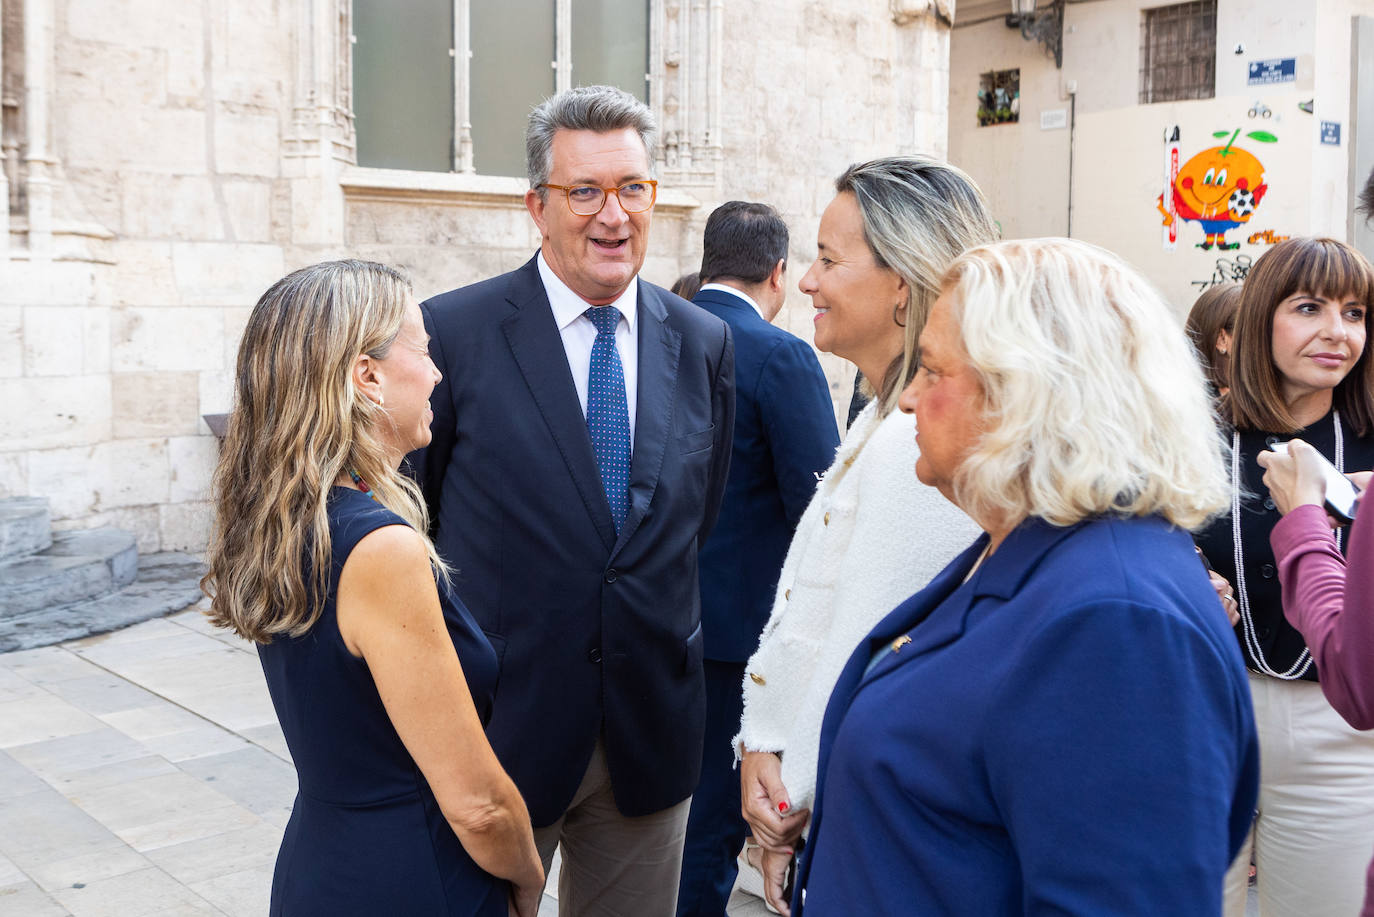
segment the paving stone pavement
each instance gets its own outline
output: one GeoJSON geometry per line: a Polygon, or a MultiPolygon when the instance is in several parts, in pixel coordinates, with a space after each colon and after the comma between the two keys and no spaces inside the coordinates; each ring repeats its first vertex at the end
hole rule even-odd
{"type": "MultiPolygon", "coordinates": [[[[273,864],[296,790],[295,774],[252,645],[207,624],[199,610],[192,610],[64,644],[0,654],[0,917],[258,917],[267,913],[273,864]]],[[[735,892],[728,917],[767,917],[762,903],[735,892]]],[[[538,917],[556,917],[557,858],[538,917]]],[[[1248,917],[1258,914],[1252,891],[1248,917]]]]}
{"type": "MultiPolygon", "coordinates": [[[[296,790],[295,774],[252,645],[208,625],[196,609],[115,632],[48,647],[0,654],[0,917],[258,917],[267,913],[272,868],[296,790]]],[[[546,894],[539,917],[556,917],[556,899],[546,894]]]]}

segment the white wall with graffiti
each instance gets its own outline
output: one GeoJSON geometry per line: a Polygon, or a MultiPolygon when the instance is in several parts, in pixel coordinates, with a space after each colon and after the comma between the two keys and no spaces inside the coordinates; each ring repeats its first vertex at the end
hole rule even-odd
{"type": "Polygon", "coordinates": [[[1001,4],[962,3],[951,42],[950,157],[983,185],[1006,237],[1066,234],[1107,247],[1134,263],[1163,291],[1181,316],[1208,284],[1241,277],[1269,245],[1293,235],[1327,235],[1350,241],[1354,152],[1352,123],[1361,108],[1374,118],[1374,97],[1361,98],[1351,79],[1352,16],[1374,16],[1374,0],[1330,0],[1306,5],[1276,0],[1216,0],[1210,98],[1143,104],[1146,11],[1159,9],[1158,0],[1101,0],[1067,4],[1064,15],[1061,70],[1041,45],[1007,26],[1001,4]],[[1019,68],[1020,110],[1018,123],[980,126],[975,116],[978,73],[1019,68]]]}

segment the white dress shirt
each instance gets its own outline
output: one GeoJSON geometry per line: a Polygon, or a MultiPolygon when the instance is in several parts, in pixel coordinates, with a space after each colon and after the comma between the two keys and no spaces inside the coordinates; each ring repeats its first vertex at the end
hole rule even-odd
{"type": "MultiPolygon", "coordinates": [[[[537,265],[562,341],[581,407],[585,418],[588,407],[588,384],[590,369],[590,353],[597,334],[596,326],[583,313],[592,306],[573,291],[555,274],[544,259],[541,251],[537,256],[537,265]]],[[[637,383],[637,276],[616,301],[608,305],[622,313],[616,332],[616,346],[621,362],[626,389],[627,407],[632,445],[636,427],[637,383]]]]}
{"type": "Polygon", "coordinates": [[[703,285],[699,288],[699,292],[704,292],[710,290],[725,292],[733,295],[747,302],[754,310],[761,317],[768,321],[767,317],[757,303],[749,296],[737,288],[725,284],[715,283],[708,283],[703,285]]]}

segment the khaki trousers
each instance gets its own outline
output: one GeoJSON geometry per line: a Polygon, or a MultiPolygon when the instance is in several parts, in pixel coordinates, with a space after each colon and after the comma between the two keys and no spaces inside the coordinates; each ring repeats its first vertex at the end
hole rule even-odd
{"type": "Polygon", "coordinates": [[[1354,731],[1327,702],[1318,684],[1304,681],[1289,682],[1251,673],[1250,681],[1261,754],[1261,780],[1256,821],[1249,839],[1226,876],[1225,917],[1244,917],[1248,870],[1253,845],[1257,870],[1257,888],[1260,917],[1356,917],[1365,894],[1366,869],[1374,852],[1374,733],[1354,731]]]}
{"type": "Polygon", "coordinates": [[[555,850],[561,846],[562,854],[558,887],[559,917],[671,917],[675,914],[686,828],[691,797],[667,809],[633,819],[620,814],[614,800],[602,741],[598,739],[585,775],[567,811],[555,824],[534,830],[535,841],[547,875],[555,850]]]}

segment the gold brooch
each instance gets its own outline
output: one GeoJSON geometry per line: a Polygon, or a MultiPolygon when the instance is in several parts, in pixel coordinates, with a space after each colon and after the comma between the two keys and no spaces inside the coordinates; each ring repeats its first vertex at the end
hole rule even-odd
{"type": "Polygon", "coordinates": [[[891,649],[894,653],[899,651],[904,646],[912,642],[912,638],[908,635],[905,634],[892,641],[891,645],[891,649]]]}

